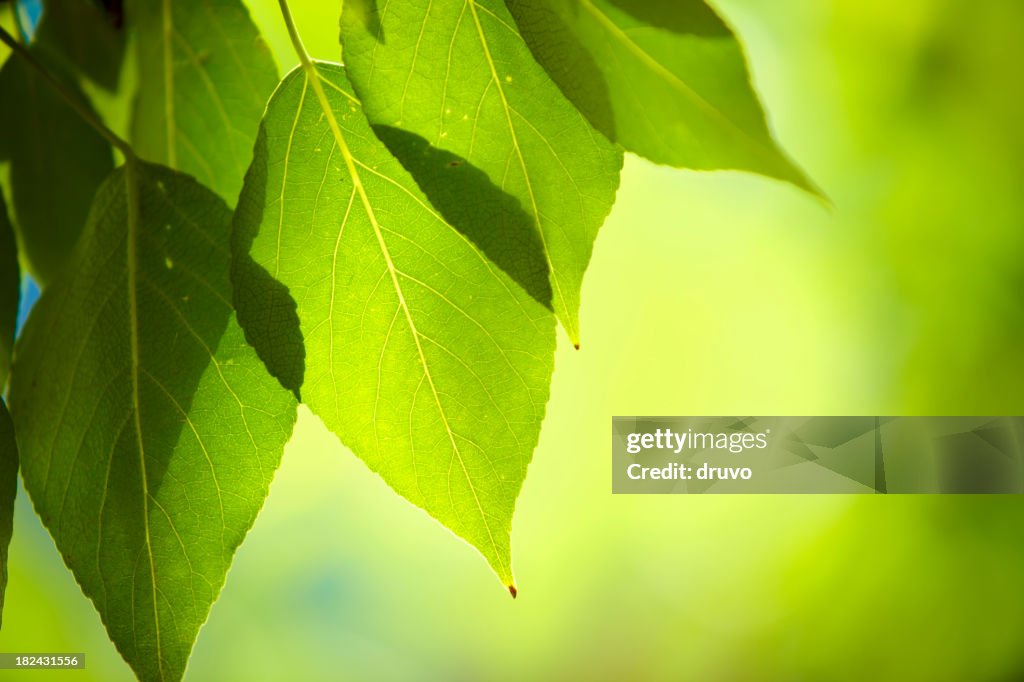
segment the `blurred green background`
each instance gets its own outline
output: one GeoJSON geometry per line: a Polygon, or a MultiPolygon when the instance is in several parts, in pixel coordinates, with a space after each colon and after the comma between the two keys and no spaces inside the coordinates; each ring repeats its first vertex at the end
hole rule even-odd
{"type": "MultiPolygon", "coordinates": [[[[1024,674],[1024,499],[988,497],[613,497],[610,493],[610,416],[618,414],[1019,414],[1024,412],[1024,60],[1024,5],[1017,0],[716,0],[746,42],[758,88],[780,141],[833,199],[833,210],[783,184],[736,173],[696,174],[628,160],[617,205],[597,244],[585,286],[580,353],[561,338],[547,419],[518,507],[513,539],[519,599],[513,602],[476,552],[392,493],[304,410],[264,511],[236,559],[225,589],[198,641],[188,680],[373,679],[1017,680],[1024,674]]],[[[23,495],[18,502],[2,651],[86,651],[87,671],[52,673],[52,679],[119,680],[131,677],[23,495]]],[[[292,2],[312,55],[336,59],[338,2],[292,2]]],[[[285,69],[295,64],[274,0],[252,0],[253,13],[285,69]]],[[[47,679],[48,673],[9,673],[10,678],[47,679]]]]}

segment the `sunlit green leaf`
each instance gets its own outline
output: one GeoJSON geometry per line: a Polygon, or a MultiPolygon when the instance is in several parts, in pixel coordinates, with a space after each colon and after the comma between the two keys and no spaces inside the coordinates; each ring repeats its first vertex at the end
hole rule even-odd
{"type": "Polygon", "coordinates": [[[130,5],[129,19],[135,25],[138,47],[138,90],[132,126],[132,140],[139,155],[192,174],[233,206],[249,163],[258,126],[265,105],[279,78],[270,52],[240,0],[138,0],[130,5]]]}
{"type": "MultiPolygon", "coordinates": [[[[113,168],[113,156],[109,143],[79,117],[22,58],[9,58],[0,70],[0,128],[3,132],[0,157],[10,162],[10,184],[12,216],[27,263],[33,274],[42,284],[48,283],[62,271],[82,229],[95,191],[113,168]]],[[[71,92],[84,101],[84,97],[70,78],[62,78],[71,92]]],[[[59,76],[59,69],[50,69],[59,76]]]]}
{"type": "Polygon", "coordinates": [[[557,315],[574,343],[578,343],[580,289],[596,235],[613,203],[622,162],[621,151],[593,129],[535,61],[500,0],[407,0],[378,5],[374,0],[348,0],[344,5],[342,28],[345,62],[353,84],[379,134],[403,163],[448,221],[466,234],[499,266],[557,315]]]}
{"type": "Polygon", "coordinates": [[[771,138],[759,100],[751,86],[744,53],[732,31],[703,0],[505,0],[519,28],[534,53],[561,88],[599,130],[628,149],[659,163],[695,169],[741,169],[785,180],[812,192],[817,191],[771,138]]]}
{"type": "Polygon", "coordinates": [[[260,510],[295,417],[295,401],[268,375],[232,314],[228,248],[231,215],[221,199],[185,175],[134,161],[115,172],[98,193],[72,269],[41,295],[17,343],[10,393],[10,410],[17,428],[25,484],[39,514],[85,593],[93,600],[114,643],[142,680],[180,679],[197,634],[221,588],[234,553],[260,510]]]}
{"type": "Polygon", "coordinates": [[[374,135],[339,65],[319,62],[289,74],[270,101],[237,212],[235,226],[236,298],[243,327],[275,374],[307,404],[339,438],[399,493],[419,506],[478,549],[511,590],[510,533],[514,505],[539,435],[553,366],[554,320],[550,313],[433,210],[416,183],[374,135]]]}

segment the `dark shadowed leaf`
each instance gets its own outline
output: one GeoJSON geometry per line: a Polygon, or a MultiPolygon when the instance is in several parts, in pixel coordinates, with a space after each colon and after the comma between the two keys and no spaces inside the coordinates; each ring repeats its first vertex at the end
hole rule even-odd
{"type": "Polygon", "coordinates": [[[125,51],[126,34],[122,26],[118,26],[118,17],[110,14],[95,0],[49,0],[44,5],[44,10],[33,41],[55,63],[59,63],[68,73],[78,73],[110,91],[117,88],[125,51]]]}
{"type": "MultiPolygon", "coordinates": [[[[0,396],[3,395],[8,373],[18,307],[20,278],[18,265],[16,244],[3,199],[0,192],[0,396]]],[[[4,403],[0,398],[0,623],[1,627],[7,576],[8,550],[13,527],[13,506],[16,493],[18,461],[12,425],[4,403]]]]}
{"type": "Polygon", "coordinates": [[[2,399],[0,399],[0,628],[2,628],[2,620],[6,588],[8,580],[8,552],[13,529],[14,502],[17,490],[17,481],[18,459],[14,433],[10,417],[2,399]]]}
{"type": "MultiPolygon", "coordinates": [[[[113,156],[110,145],[77,115],[22,58],[9,58],[0,69],[0,128],[3,132],[0,157],[10,162],[11,213],[27,263],[33,274],[42,284],[48,283],[62,271],[82,229],[96,189],[113,168],[113,156]]],[[[70,78],[62,78],[73,93],[84,101],[84,97],[70,78]]],[[[60,76],[60,70],[51,66],[51,71],[60,76]]],[[[36,54],[43,62],[47,61],[44,55],[36,54]]]]}
{"type": "Polygon", "coordinates": [[[253,143],[266,102],[278,81],[277,70],[269,50],[240,0],[139,0],[130,5],[129,19],[136,28],[138,47],[138,90],[132,124],[132,141],[139,155],[191,174],[233,206],[252,155],[253,143]]]}
{"type": "Polygon", "coordinates": [[[11,353],[13,346],[19,301],[20,279],[17,245],[2,191],[0,191],[0,397],[4,392],[10,367],[11,353]]]}
{"type": "Polygon", "coordinates": [[[181,678],[194,640],[222,586],[233,555],[261,508],[295,418],[295,401],[267,374],[232,313],[228,250],[231,214],[221,199],[189,177],[134,160],[114,173],[99,190],[72,268],[41,295],[17,343],[9,403],[18,434],[25,485],[42,520],[85,593],[93,600],[114,643],[142,680],[175,680],[181,678]]]}

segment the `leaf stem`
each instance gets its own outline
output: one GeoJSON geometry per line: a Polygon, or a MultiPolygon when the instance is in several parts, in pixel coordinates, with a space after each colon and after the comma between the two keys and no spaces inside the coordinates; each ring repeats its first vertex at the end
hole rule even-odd
{"type": "Polygon", "coordinates": [[[132,159],[136,156],[130,144],[118,136],[99,120],[95,114],[83,103],[81,99],[47,69],[32,53],[0,25],[0,40],[35,70],[49,85],[77,114],[81,118],[94,129],[113,146],[123,153],[126,159],[132,159]]]}
{"type": "Polygon", "coordinates": [[[279,2],[284,22],[288,30],[291,41],[303,67],[308,70],[312,65],[312,60],[301,39],[289,8],[287,0],[279,0],[279,2]]]}

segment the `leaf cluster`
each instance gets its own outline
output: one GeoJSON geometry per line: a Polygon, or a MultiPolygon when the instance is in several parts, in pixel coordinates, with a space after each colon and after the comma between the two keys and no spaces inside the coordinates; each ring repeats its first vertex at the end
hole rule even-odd
{"type": "Polygon", "coordinates": [[[703,0],[650,3],[640,0],[347,0],[340,18],[342,62],[317,61],[307,54],[284,0],[281,12],[301,63],[282,78],[242,0],[49,0],[31,37],[2,35],[13,51],[0,68],[0,161],[5,169],[0,195],[0,387],[7,385],[10,414],[0,403],[0,600],[3,594],[17,473],[69,569],[100,614],[113,642],[140,679],[180,679],[237,549],[260,512],[302,402],[390,487],[476,548],[515,597],[510,541],[514,507],[539,437],[551,382],[558,325],[580,347],[580,291],[598,232],[614,203],[625,152],[681,168],[747,170],[816,190],[773,141],[735,34],[703,0]],[[42,286],[42,294],[14,342],[22,267],[42,286]],[[101,107],[87,95],[107,91],[101,107]],[[112,130],[127,117],[125,137],[112,130]]]}

